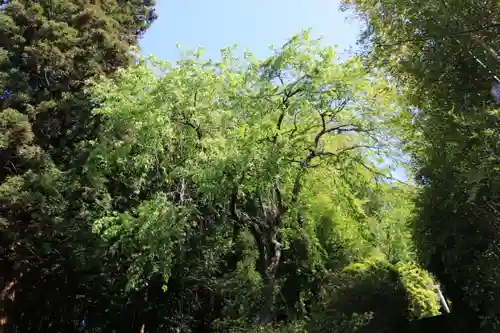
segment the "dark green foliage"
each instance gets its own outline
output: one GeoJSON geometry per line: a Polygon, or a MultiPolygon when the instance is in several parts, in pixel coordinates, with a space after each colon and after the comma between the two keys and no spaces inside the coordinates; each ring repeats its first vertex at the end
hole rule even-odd
{"type": "Polygon", "coordinates": [[[321,304],[312,323],[312,332],[358,332],[362,333],[383,330],[392,330],[408,317],[407,301],[404,288],[399,281],[397,273],[392,267],[369,267],[365,270],[340,272],[328,278],[326,295],[322,295],[321,304]]]}
{"type": "Polygon", "coordinates": [[[3,96],[2,110],[10,107],[28,116],[36,138],[36,143],[53,157],[58,165],[64,162],[69,163],[71,154],[75,152],[81,140],[91,137],[96,134],[96,124],[90,113],[91,105],[82,89],[86,79],[98,75],[111,73],[116,69],[127,65],[129,61],[128,47],[136,42],[154,18],[151,1],[127,1],[124,5],[112,0],[102,1],[98,5],[88,2],[59,0],[38,2],[28,1],[14,1],[3,7],[0,19],[1,24],[0,37],[0,85],[3,96]]]}
{"type": "Polygon", "coordinates": [[[2,324],[6,321],[5,332],[71,332],[83,330],[82,320],[87,321],[87,326],[107,327],[108,321],[115,325],[119,318],[104,315],[106,310],[128,313],[126,307],[128,300],[121,295],[126,280],[122,277],[120,264],[105,254],[102,241],[93,234],[89,222],[99,216],[99,212],[107,207],[98,192],[75,180],[76,169],[61,171],[77,165],[84,155],[86,142],[99,134],[100,122],[91,112],[93,105],[84,91],[85,80],[98,75],[112,73],[130,62],[128,51],[155,18],[153,1],[60,1],[2,1],[0,12],[0,206],[1,290],[0,307],[2,324]]]}
{"type": "Polygon", "coordinates": [[[417,181],[424,186],[418,200],[418,215],[415,221],[415,237],[422,260],[444,285],[447,295],[451,298],[454,311],[464,311],[468,317],[471,311],[483,319],[486,332],[497,331],[500,320],[500,309],[494,295],[500,294],[499,266],[500,176],[499,142],[500,114],[490,95],[490,90],[496,82],[494,75],[498,75],[500,40],[498,32],[498,20],[500,9],[497,1],[387,1],[355,0],[349,2],[358,14],[365,17],[369,24],[364,41],[366,46],[371,47],[368,59],[371,64],[383,68],[400,86],[409,105],[418,108],[413,125],[417,135],[408,140],[412,143],[410,151],[417,173],[417,181]]]}

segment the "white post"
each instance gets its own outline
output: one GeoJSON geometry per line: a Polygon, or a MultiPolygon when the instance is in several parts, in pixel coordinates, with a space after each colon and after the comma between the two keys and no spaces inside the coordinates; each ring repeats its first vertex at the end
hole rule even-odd
{"type": "Polygon", "coordinates": [[[434,285],[433,287],[437,292],[439,296],[442,307],[444,308],[446,313],[450,313],[450,310],[447,303],[445,298],[444,297],[442,293],[439,285],[434,285]]]}

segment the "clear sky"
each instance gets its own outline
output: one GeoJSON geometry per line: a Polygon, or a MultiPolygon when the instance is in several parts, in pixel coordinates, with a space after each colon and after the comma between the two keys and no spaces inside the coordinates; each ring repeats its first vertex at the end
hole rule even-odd
{"type": "Polygon", "coordinates": [[[347,55],[344,51],[351,46],[355,46],[357,36],[359,32],[359,25],[352,19],[346,20],[347,15],[339,11],[340,0],[243,0],[238,1],[230,0],[186,0],[182,1],[166,0],[157,0],[157,12],[159,17],[146,34],[141,43],[143,55],[154,55],[160,59],[173,61],[178,58],[179,53],[175,46],[178,41],[183,48],[195,48],[202,45],[206,50],[209,57],[218,58],[221,48],[237,43],[241,47],[248,46],[250,51],[261,57],[269,56],[269,45],[281,46],[289,37],[303,29],[312,28],[312,35],[316,37],[323,36],[325,44],[338,45],[340,53],[347,55]]]}

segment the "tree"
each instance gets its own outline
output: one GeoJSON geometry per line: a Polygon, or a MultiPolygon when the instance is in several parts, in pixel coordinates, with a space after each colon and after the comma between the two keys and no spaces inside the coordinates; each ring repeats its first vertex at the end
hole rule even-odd
{"type": "Polygon", "coordinates": [[[100,271],[104,263],[101,242],[92,234],[88,219],[98,213],[99,206],[92,197],[92,190],[75,180],[80,161],[85,159],[85,144],[99,133],[101,121],[91,114],[93,105],[84,91],[85,80],[96,75],[111,74],[117,69],[128,65],[130,61],[128,51],[155,18],[153,1],[100,1],[97,5],[85,1],[3,1],[0,10],[0,208],[2,261],[2,292],[0,308],[2,312],[2,325],[7,321],[5,329],[9,331],[73,331],[79,329],[93,302],[108,302],[99,290],[109,274],[113,276],[113,262],[104,274],[100,271]]]}
{"type": "MultiPolygon", "coordinates": [[[[116,69],[127,65],[129,61],[128,52],[129,45],[134,45],[145,30],[155,18],[152,1],[130,1],[123,5],[119,5],[114,1],[104,1],[99,5],[95,5],[72,1],[62,1],[50,2],[12,1],[2,9],[1,59],[2,81],[2,110],[12,109],[30,118],[37,145],[49,152],[57,164],[68,162],[69,157],[81,140],[95,133],[95,125],[90,115],[91,105],[82,90],[85,80],[96,75],[112,73],[116,69]]],[[[2,172],[4,177],[12,167],[2,172]]]]}
{"type": "MultiPolygon", "coordinates": [[[[335,255],[338,269],[344,263],[366,256],[372,246],[362,237],[360,221],[366,218],[364,205],[377,182],[391,177],[386,171],[377,167],[381,158],[390,157],[397,161],[399,123],[405,123],[404,115],[392,101],[394,92],[383,80],[364,71],[356,58],[341,64],[335,64],[333,50],[308,39],[308,32],[295,36],[272,56],[259,62],[248,52],[243,60],[236,59],[229,48],[224,51],[220,62],[204,61],[199,49],[175,66],[153,59],[142,59],[137,65],[121,71],[116,77],[101,79],[89,89],[99,107],[93,111],[108,120],[108,126],[94,146],[85,166],[84,174],[94,188],[107,197],[113,210],[94,222],[94,228],[108,243],[113,251],[135,259],[128,268],[130,289],[141,288],[157,273],[164,275],[166,293],[177,278],[175,270],[185,254],[203,243],[192,243],[194,236],[213,233],[210,238],[214,248],[203,255],[212,258],[210,273],[230,269],[226,278],[236,279],[239,295],[251,295],[258,289],[258,297],[244,297],[247,319],[264,325],[276,320],[276,293],[285,279],[279,272],[284,262],[306,268],[312,278],[335,255]],[[321,227],[337,237],[336,249],[325,247],[334,240],[321,240],[321,227]],[[236,253],[236,265],[222,266],[230,252],[236,253]],[[158,77],[148,66],[152,64],[164,74],[158,77]],[[119,193],[114,191],[116,182],[126,185],[119,193]],[[257,321],[250,312],[261,308],[257,321]]],[[[226,298],[224,311],[238,317],[243,313],[233,308],[226,311],[231,302],[226,298]]],[[[304,293],[311,292],[312,282],[294,300],[299,303],[304,302],[304,293]]],[[[230,298],[231,281],[226,280],[223,286],[230,298]]],[[[216,286],[211,277],[206,279],[209,290],[216,286]]]]}
{"type": "Polygon", "coordinates": [[[491,296],[499,293],[498,274],[498,192],[499,178],[498,139],[499,113],[489,94],[497,72],[499,42],[497,28],[498,7],[495,1],[450,1],[432,3],[423,1],[372,1],[357,0],[347,2],[368,24],[363,43],[367,46],[368,62],[383,69],[399,86],[409,105],[415,107],[414,136],[408,140],[417,172],[417,179],[424,186],[418,201],[419,213],[415,223],[415,234],[422,259],[444,284],[453,304],[454,311],[472,312],[485,318],[485,332],[495,330],[500,311],[491,296]]]}

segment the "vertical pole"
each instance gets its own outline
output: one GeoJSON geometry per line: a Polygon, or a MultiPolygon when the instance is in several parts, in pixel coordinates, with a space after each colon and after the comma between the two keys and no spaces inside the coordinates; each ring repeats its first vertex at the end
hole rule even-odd
{"type": "Polygon", "coordinates": [[[436,291],[437,292],[440,299],[441,304],[444,309],[446,313],[450,313],[451,312],[449,308],[446,300],[443,295],[439,285],[434,285],[433,287],[436,291]]]}

